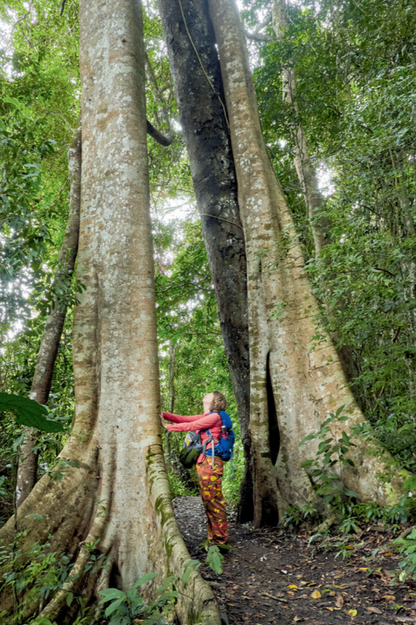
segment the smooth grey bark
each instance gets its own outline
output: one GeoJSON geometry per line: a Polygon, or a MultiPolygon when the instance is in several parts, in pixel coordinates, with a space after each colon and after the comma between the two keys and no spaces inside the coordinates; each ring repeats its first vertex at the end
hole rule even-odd
{"type": "MultiPolygon", "coordinates": [[[[175,520],[161,442],[158,352],[147,147],[143,31],[141,3],[137,0],[81,0],[80,5],[80,61],[83,146],[80,235],[77,272],[85,287],[74,312],[73,357],[76,402],[72,431],[59,457],[69,463],[61,480],[55,479],[59,466],[41,478],[18,511],[0,531],[0,540],[12,545],[16,530],[29,534],[20,544],[19,568],[26,564],[24,554],[36,541],[58,555],[65,552],[73,566],[61,588],[47,597],[40,608],[34,596],[21,620],[26,623],[32,614],[64,625],[72,606],[68,608],[68,593],[82,597],[84,606],[98,602],[97,590],[113,584],[126,591],[144,574],[154,570],[159,575],[144,588],[149,599],[167,574],[177,576],[178,600],[174,617],[182,624],[221,625],[213,592],[197,571],[193,571],[185,589],[182,581],[186,563],[190,558],[175,520]],[[88,566],[94,551],[106,555],[106,569],[88,566]]],[[[11,617],[4,624],[15,622],[13,606],[15,596],[11,586],[0,588],[0,605],[11,617]]]]}
{"type": "MultiPolygon", "coordinates": [[[[175,399],[175,381],[176,359],[176,354],[178,343],[171,341],[169,347],[168,377],[169,388],[168,407],[168,412],[174,413],[175,399]]],[[[172,459],[171,456],[171,432],[166,431],[165,438],[165,462],[170,468],[172,459]]]]}
{"type": "MultiPolygon", "coordinates": [[[[235,0],[209,0],[209,7],[216,35],[231,129],[232,146],[238,183],[240,209],[246,236],[250,349],[251,407],[250,429],[253,443],[255,522],[257,526],[276,523],[289,505],[305,505],[316,497],[310,478],[302,466],[304,461],[316,457],[318,444],[310,441],[300,448],[301,440],[318,429],[332,411],[342,405],[347,417],[345,422],[334,422],[331,430],[334,438],[338,439],[343,431],[352,432],[353,426],[363,423],[364,419],[348,387],[336,353],[329,337],[313,353],[309,348],[316,332],[315,321],[318,309],[306,271],[301,248],[283,192],[270,161],[262,133],[254,87],[250,70],[242,26],[235,0]]],[[[378,476],[390,470],[390,458],[372,437],[357,442],[357,446],[348,451],[354,466],[335,466],[334,474],[363,501],[374,501],[383,505],[396,503],[401,496],[402,480],[395,474],[387,485],[378,476]]]]}
{"type": "Polygon", "coordinates": [[[202,227],[219,313],[219,319],[237,407],[246,462],[246,470],[240,495],[239,516],[242,521],[252,520],[252,481],[249,462],[250,454],[249,426],[250,410],[246,259],[244,237],[238,203],[237,185],[218,55],[213,31],[205,0],[158,0],[175,89],[183,134],[188,153],[195,193],[201,218],[202,227]]]}
{"type": "MultiPolygon", "coordinates": [[[[55,284],[63,281],[70,282],[73,274],[78,248],[80,213],[81,185],[81,153],[82,149],[81,126],[80,124],[77,133],[68,154],[69,169],[71,179],[70,202],[67,226],[58,261],[58,266],[54,280],[55,284]]],[[[67,311],[55,298],[55,307],[46,319],[45,326],[36,362],[30,394],[30,398],[41,404],[47,404],[53,376],[54,367],[67,311]]],[[[37,480],[37,472],[38,456],[35,450],[39,435],[38,431],[32,428],[24,427],[25,440],[21,447],[17,476],[16,493],[16,502],[17,508],[21,505],[31,491],[37,480]]]]}

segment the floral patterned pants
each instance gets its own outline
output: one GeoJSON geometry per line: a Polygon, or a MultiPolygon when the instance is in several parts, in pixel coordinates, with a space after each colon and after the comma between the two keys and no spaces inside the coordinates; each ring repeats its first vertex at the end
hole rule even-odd
{"type": "Polygon", "coordinates": [[[199,487],[207,518],[208,526],[208,539],[212,544],[217,545],[226,544],[228,539],[228,529],[225,505],[222,490],[223,460],[217,457],[214,460],[214,468],[212,468],[212,459],[209,457],[205,457],[202,463],[196,465],[199,487]]]}

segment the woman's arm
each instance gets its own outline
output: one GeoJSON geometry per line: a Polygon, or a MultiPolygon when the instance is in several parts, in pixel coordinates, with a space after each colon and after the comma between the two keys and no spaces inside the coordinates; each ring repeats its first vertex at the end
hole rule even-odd
{"type": "MultiPolygon", "coordinates": [[[[205,416],[204,414],[201,415],[183,416],[167,412],[163,412],[163,417],[168,420],[177,423],[186,423],[193,422],[205,416]]],[[[186,430],[179,430],[182,431],[188,431],[186,430]]]]}
{"type": "Polygon", "coordinates": [[[168,431],[184,432],[191,431],[197,431],[206,430],[211,428],[218,424],[219,415],[215,413],[207,415],[197,415],[195,420],[191,422],[175,423],[177,424],[167,425],[165,426],[168,431]]]}

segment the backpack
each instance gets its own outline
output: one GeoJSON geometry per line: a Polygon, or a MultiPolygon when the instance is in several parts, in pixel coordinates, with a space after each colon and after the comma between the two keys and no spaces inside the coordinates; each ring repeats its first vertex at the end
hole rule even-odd
{"type": "MultiPolygon", "coordinates": [[[[232,422],[230,416],[224,411],[220,411],[219,413],[222,420],[222,428],[221,437],[214,447],[214,455],[219,457],[226,462],[233,459],[233,448],[235,440],[235,434],[232,428],[232,422]]],[[[209,437],[203,446],[203,452],[205,456],[212,456],[212,446],[208,449],[206,449],[207,445],[214,440],[210,431],[211,430],[206,430],[209,437]]],[[[212,459],[212,463],[214,466],[214,456],[212,459]]]]}
{"type": "Polygon", "coordinates": [[[179,453],[179,459],[182,465],[187,469],[189,469],[196,464],[198,458],[200,454],[203,450],[203,447],[200,434],[198,434],[195,432],[188,432],[185,438],[183,447],[179,453]]]}
{"type": "Polygon", "coordinates": [[[206,456],[212,456],[212,446],[209,450],[206,446],[214,440],[214,456],[212,461],[214,465],[214,457],[219,456],[222,460],[227,461],[231,460],[233,456],[233,449],[235,438],[235,434],[232,428],[232,422],[228,413],[222,411],[219,413],[222,420],[222,432],[219,441],[215,441],[212,436],[210,430],[206,430],[209,439],[202,446],[201,436],[195,432],[188,432],[185,438],[183,447],[179,453],[179,459],[181,463],[185,468],[189,469],[196,464],[199,455],[202,453],[206,456]]]}

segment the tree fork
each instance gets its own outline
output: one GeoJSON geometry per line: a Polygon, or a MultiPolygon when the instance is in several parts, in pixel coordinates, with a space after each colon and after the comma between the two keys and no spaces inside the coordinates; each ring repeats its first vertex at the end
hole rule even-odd
{"type": "MultiPolygon", "coordinates": [[[[25,553],[35,541],[42,545],[49,541],[51,552],[72,554],[73,567],[92,596],[98,583],[85,568],[87,540],[99,540],[95,548],[102,554],[111,553],[119,587],[128,591],[139,577],[152,570],[159,573],[145,590],[149,598],[168,572],[178,577],[179,600],[175,608],[180,623],[200,622],[204,625],[221,625],[214,597],[207,583],[194,571],[185,589],[181,582],[185,564],[190,558],[176,523],[172,507],[161,442],[156,312],[147,164],[144,57],[141,5],[137,0],[80,0],[80,60],[82,91],[81,103],[83,142],[80,238],[77,271],[85,287],[74,312],[74,346],[75,414],[71,434],[58,459],[70,463],[60,481],[56,479],[60,465],[40,479],[17,512],[0,531],[0,539],[11,545],[17,527],[19,532],[28,531],[21,544],[25,553]]],[[[78,581],[70,574],[66,587],[42,607],[49,619],[66,620],[69,610],[64,601],[65,590],[72,588],[79,593],[78,581]]],[[[7,586],[2,588],[1,605],[13,611],[13,594],[7,586]]],[[[39,611],[34,600],[28,610],[33,614],[39,611]]]]}
{"type": "MultiPolygon", "coordinates": [[[[302,505],[315,497],[309,477],[300,464],[305,460],[316,457],[317,443],[311,441],[299,448],[300,441],[313,431],[317,431],[329,413],[344,405],[348,421],[334,425],[334,436],[339,437],[344,428],[349,433],[351,427],[364,421],[346,382],[337,354],[328,335],[324,344],[311,351],[312,340],[316,330],[314,320],[319,313],[304,264],[301,248],[285,198],[268,156],[261,129],[255,93],[249,66],[243,30],[234,0],[208,0],[217,42],[231,132],[232,147],[238,182],[239,203],[246,241],[247,264],[251,386],[251,414],[250,427],[253,449],[255,524],[259,526],[275,520],[277,511],[280,517],[286,506],[293,504],[302,505]],[[280,445],[276,463],[272,462],[267,382],[269,376],[280,434],[280,445]]],[[[339,479],[363,501],[375,501],[381,504],[394,503],[400,495],[401,482],[395,475],[389,484],[384,484],[376,477],[388,469],[389,454],[380,458],[381,448],[372,440],[358,441],[350,456],[356,466],[336,468],[339,479]]]]}
{"type": "MultiPolygon", "coordinates": [[[[81,123],[68,153],[68,160],[71,182],[68,221],[58,260],[58,266],[54,279],[54,284],[63,281],[71,282],[78,249],[81,191],[81,170],[82,148],[81,123]]],[[[66,316],[66,312],[55,296],[53,309],[46,319],[45,326],[37,358],[30,394],[30,398],[41,404],[47,404],[53,376],[54,366],[58,351],[66,316]]],[[[35,448],[40,434],[32,428],[24,427],[25,441],[21,447],[18,468],[16,490],[16,502],[17,508],[21,505],[31,491],[37,480],[37,455],[35,448]]]]}
{"type": "Polygon", "coordinates": [[[240,519],[252,520],[250,453],[248,432],[250,413],[246,258],[244,238],[238,203],[237,184],[231,146],[221,74],[212,26],[205,0],[158,0],[184,138],[188,153],[195,193],[201,218],[202,229],[219,312],[219,319],[237,407],[246,461],[245,476],[240,494],[240,519]]]}

